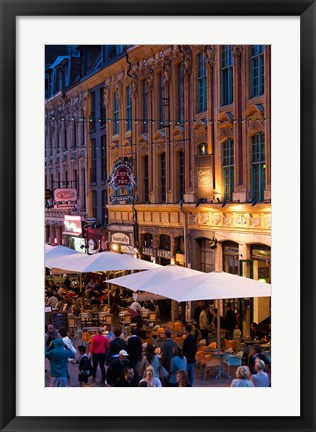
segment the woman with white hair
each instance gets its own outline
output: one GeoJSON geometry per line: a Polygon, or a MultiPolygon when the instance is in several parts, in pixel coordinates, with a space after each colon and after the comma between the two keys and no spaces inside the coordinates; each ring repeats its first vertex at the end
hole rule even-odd
{"type": "Polygon", "coordinates": [[[270,383],[268,374],[264,371],[265,369],[265,363],[262,359],[256,358],[254,367],[256,371],[256,374],[251,375],[250,380],[254,385],[256,387],[269,387],[270,383]]]}
{"type": "Polygon", "coordinates": [[[236,379],[232,380],[231,387],[254,387],[254,385],[250,380],[250,371],[248,367],[246,366],[241,366],[237,368],[236,375],[236,379]]]}
{"type": "Polygon", "coordinates": [[[145,372],[145,376],[139,383],[141,387],[143,382],[147,382],[147,387],[162,387],[162,385],[159,378],[156,378],[154,375],[154,369],[152,365],[148,365],[146,368],[145,372]]]}

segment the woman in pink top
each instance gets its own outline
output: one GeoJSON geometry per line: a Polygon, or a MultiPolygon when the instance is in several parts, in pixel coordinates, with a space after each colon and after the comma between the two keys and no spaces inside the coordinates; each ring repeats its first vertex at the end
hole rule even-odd
{"type": "Polygon", "coordinates": [[[106,354],[108,350],[109,346],[109,342],[107,338],[103,334],[103,327],[98,327],[97,334],[93,336],[89,351],[92,355],[93,371],[92,376],[95,381],[98,364],[100,365],[101,375],[101,379],[100,383],[105,384],[106,379],[105,378],[105,366],[106,354]]]}

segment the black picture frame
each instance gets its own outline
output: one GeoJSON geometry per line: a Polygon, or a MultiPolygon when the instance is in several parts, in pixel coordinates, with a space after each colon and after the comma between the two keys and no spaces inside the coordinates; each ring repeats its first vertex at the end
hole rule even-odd
{"type": "MultiPolygon", "coordinates": [[[[1,93],[0,194],[0,336],[0,421],[1,431],[131,431],[175,431],[179,430],[214,431],[315,431],[315,309],[315,261],[314,256],[315,234],[315,129],[316,25],[316,7],[314,1],[260,0],[245,1],[223,0],[212,1],[208,0],[186,1],[174,0],[162,1],[109,1],[103,0],[29,1],[0,0],[1,57],[0,61],[1,79],[1,93]],[[211,15],[216,16],[300,16],[301,28],[301,140],[300,183],[301,201],[293,203],[300,206],[301,223],[300,234],[301,261],[294,265],[300,265],[301,343],[301,415],[296,417],[164,417],[160,415],[156,417],[25,417],[16,417],[16,293],[14,288],[16,284],[16,149],[15,145],[16,131],[15,115],[16,103],[15,77],[16,65],[16,16],[98,16],[110,16],[119,15],[142,16],[150,15],[185,16],[211,15]]],[[[284,312],[285,324],[297,325],[289,310],[284,312]]]]}

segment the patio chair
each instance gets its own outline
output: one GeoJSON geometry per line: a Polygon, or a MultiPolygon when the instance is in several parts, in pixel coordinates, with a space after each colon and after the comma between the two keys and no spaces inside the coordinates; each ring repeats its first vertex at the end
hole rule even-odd
{"type": "Polygon", "coordinates": [[[212,374],[214,368],[220,369],[221,364],[221,360],[212,356],[213,355],[205,355],[205,357],[202,363],[202,364],[205,368],[204,376],[204,380],[205,382],[207,370],[210,369],[212,374]]]}
{"type": "Polygon", "coordinates": [[[233,355],[228,355],[224,357],[223,361],[223,365],[227,366],[227,373],[229,377],[230,379],[231,377],[229,372],[231,366],[238,367],[242,365],[241,359],[239,356],[233,355]]]}

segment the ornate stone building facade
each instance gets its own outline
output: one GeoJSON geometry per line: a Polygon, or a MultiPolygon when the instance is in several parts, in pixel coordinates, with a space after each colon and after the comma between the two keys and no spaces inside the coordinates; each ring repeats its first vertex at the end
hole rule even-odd
{"type": "MultiPolygon", "coordinates": [[[[47,164],[47,181],[49,186],[51,174],[63,181],[72,180],[79,175],[79,210],[83,209],[90,218],[93,214],[91,176],[93,156],[88,128],[93,113],[92,88],[103,89],[105,124],[106,157],[99,168],[109,176],[118,162],[122,161],[130,166],[137,184],[131,189],[123,171],[119,171],[119,187],[113,188],[113,176],[107,186],[107,225],[109,244],[123,252],[136,253],[143,258],[165,264],[173,262],[203,271],[222,270],[271,281],[270,271],[271,245],[271,138],[270,125],[271,97],[270,90],[271,46],[251,45],[154,45],[126,47],[123,53],[80,82],[78,86],[66,92],[68,104],[63,108],[84,118],[83,125],[78,124],[78,141],[85,140],[74,153],[69,142],[66,153],[53,150],[53,160],[47,164]]],[[[269,305],[264,299],[250,304],[235,302],[244,316],[251,314],[251,319],[261,321],[269,315],[269,305]]],[[[47,111],[56,113],[56,103],[48,101],[47,111]]],[[[63,93],[58,100],[63,104],[63,93]]],[[[54,126],[47,124],[48,131],[54,126]]]]}
{"type": "MultiPolygon", "coordinates": [[[[105,75],[105,99],[108,124],[107,132],[108,152],[107,165],[108,173],[119,158],[131,161],[137,182],[135,203],[108,204],[109,231],[128,230],[137,224],[133,240],[142,257],[164,264],[172,262],[205,271],[224,270],[270,281],[271,228],[270,73],[271,63],[270,46],[135,46],[127,49],[128,57],[110,66],[105,75]],[[131,95],[131,108],[128,112],[129,95],[131,95]]],[[[253,306],[253,319],[260,321],[269,315],[269,305],[263,300],[253,306]]]]}

